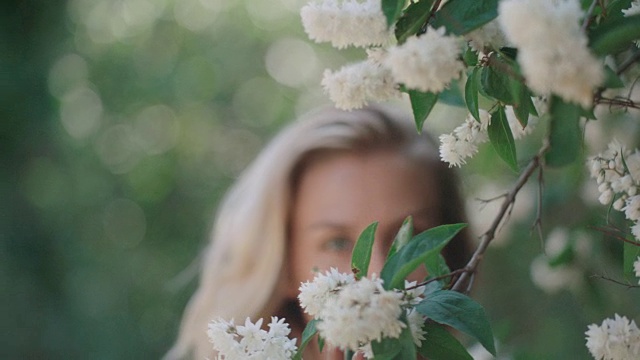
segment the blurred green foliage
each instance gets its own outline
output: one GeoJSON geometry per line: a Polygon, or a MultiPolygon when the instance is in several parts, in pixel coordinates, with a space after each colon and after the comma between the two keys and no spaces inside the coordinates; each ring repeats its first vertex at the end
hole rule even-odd
{"type": "MultiPolygon", "coordinates": [[[[336,52],[324,45],[311,44],[302,31],[297,14],[303,0],[92,0],[46,1],[4,1],[0,7],[0,115],[1,176],[0,187],[0,320],[4,333],[0,338],[0,359],[34,359],[81,358],[100,359],[158,358],[169,348],[176,335],[181,313],[196,284],[194,259],[205,244],[217,203],[228,186],[278,128],[315,104],[328,102],[318,89],[322,70],[342,65],[357,50],[336,52]]],[[[488,311],[506,351],[518,359],[586,358],[583,335],[586,325],[618,312],[631,317],[639,314],[637,291],[587,276],[606,271],[617,276],[622,245],[593,231],[591,263],[585,267],[585,285],[578,291],[563,291],[552,297],[531,284],[528,264],[542,251],[540,241],[528,232],[536,213],[534,201],[523,216],[515,217],[513,227],[498,236],[511,238],[505,245],[489,251],[475,295],[488,311]]],[[[557,225],[575,228],[604,223],[606,209],[580,199],[585,174],[581,163],[571,168],[546,173],[543,203],[545,232],[557,225]]],[[[512,181],[514,176],[487,146],[466,168],[465,189],[477,193],[482,184],[512,181]]],[[[424,124],[431,131],[459,123],[465,114],[447,107],[433,110],[446,120],[444,125],[424,124]]],[[[535,153],[535,139],[517,144],[520,161],[535,153]]],[[[631,139],[638,139],[638,125],[621,129],[631,139]]]]}

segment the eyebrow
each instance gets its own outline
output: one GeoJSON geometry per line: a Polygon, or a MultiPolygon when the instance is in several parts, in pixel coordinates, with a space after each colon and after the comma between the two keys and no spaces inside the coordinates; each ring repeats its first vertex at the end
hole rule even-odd
{"type": "MultiPolygon", "coordinates": [[[[416,218],[423,219],[421,218],[439,214],[437,207],[432,206],[428,206],[408,213],[407,215],[401,218],[395,219],[390,223],[397,224],[398,227],[401,226],[404,221],[408,216],[412,217],[414,224],[416,218]]],[[[330,220],[324,220],[317,222],[313,223],[307,226],[304,230],[308,231],[323,230],[327,228],[337,230],[348,230],[350,227],[348,223],[343,223],[330,220]]]]}

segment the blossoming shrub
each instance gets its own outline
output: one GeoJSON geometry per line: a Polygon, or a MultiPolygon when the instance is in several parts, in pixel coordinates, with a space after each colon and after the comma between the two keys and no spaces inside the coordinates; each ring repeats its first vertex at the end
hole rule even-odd
{"type": "MultiPolygon", "coordinates": [[[[464,122],[450,133],[440,135],[440,158],[452,166],[461,166],[478,152],[478,145],[488,141],[503,161],[526,181],[531,174],[530,169],[540,166],[565,166],[581,159],[583,143],[582,124],[596,118],[596,106],[601,105],[640,109],[631,95],[636,84],[640,41],[640,0],[587,1],[571,0],[427,0],[392,0],[366,1],[366,18],[372,31],[363,33],[361,17],[353,17],[337,9],[351,7],[354,0],[314,0],[302,10],[302,21],[310,39],[320,42],[328,41],[340,48],[351,46],[370,47],[369,54],[375,53],[375,71],[361,71],[363,67],[371,68],[371,55],[363,63],[347,65],[337,72],[326,71],[322,84],[337,107],[345,109],[359,108],[370,100],[379,101],[396,97],[401,92],[408,94],[419,131],[445,89],[460,90],[469,114],[464,122]],[[531,167],[522,168],[515,141],[530,132],[535,123],[545,122],[547,134],[531,167]],[[331,29],[314,26],[313,19],[325,17],[337,12],[344,16],[334,16],[331,29]],[[383,42],[379,25],[384,21],[396,38],[383,42]],[[342,29],[339,34],[330,34],[332,29],[342,29]]],[[[623,144],[613,142],[607,150],[589,161],[590,175],[597,180],[601,203],[623,213],[631,225],[617,237],[624,242],[623,271],[626,276],[640,275],[640,154],[626,149],[623,144]]],[[[606,319],[602,326],[591,325],[587,334],[587,346],[595,359],[620,359],[639,358],[639,341],[636,324],[616,315],[615,320],[606,319]]],[[[575,269],[567,266],[562,268],[566,281],[549,283],[547,273],[559,274],[557,265],[564,265],[564,250],[553,260],[539,259],[531,266],[534,283],[553,291],[577,276],[575,269]]]]}
{"type": "Polygon", "coordinates": [[[289,329],[282,319],[273,318],[267,331],[260,328],[262,320],[252,323],[248,318],[243,326],[220,319],[210,322],[208,334],[219,359],[301,359],[305,348],[313,336],[318,335],[321,340],[350,354],[360,353],[367,359],[381,358],[416,359],[419,354],[430,359],[472,359],[461,343],[444,328],[449,326],[476,338],[490,353],[496,354],[492,331],[482,306],[465,295],[448,289],[453,281],[438,281],[452,276],[440,253],[444,246],[466,225],[462,224],[443,225],[413,236],[410,221],[406,221],[395,240],[380,274],[367,275],[375,231],[376,223],[366,228],[355,245],[352,260],[353,273],[342,273],[333,268],[323,273],[318,273],[312,281],[301,284],[299,298],[301,308],[313,318],[304,331],[298,349],[294,340],[288,339],[289,329]],[[408,282],[404,279],[420,266],[427,266],[430,276],[421,283],[408,282]]]}

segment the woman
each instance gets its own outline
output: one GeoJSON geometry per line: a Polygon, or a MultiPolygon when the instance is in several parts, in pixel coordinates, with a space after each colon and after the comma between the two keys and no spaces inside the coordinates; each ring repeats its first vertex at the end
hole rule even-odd
{"type": "MultiPolygon", "coordinates": [[[[200,286],[189,303],[184,314],[178,340],[166,358],[192,357],[202,359],[212,355],[212,347],[206,336],[207,322],[218,317],[242,320],[249,316],[253,320],[274,315],[286,318],[293,330],[292,335],[299,338],[306,321],[296,300],[299,282],[313,278],[313,271],[337,267],[342,271],[349,271],[351,249],[359,233],[371,222],[379,220],[370,271],[379,273],[388,247],[404,218],[410,215],[414,218],[416,233],[440,224],[465,222],[455,174],[438,158],[438,146],[425,134],[419,135],[410,119],[388,109],[377,107],[369,108],[348,112],[327,108],[318,110],[287,128],[272,141],[245,172],[227,195],[219,209],[210,243],[203,256],[200,286]]],[[[452,269],[463,267],[468,254],[466,233],[462,233],[444,249],[445,258],[452,269]]],[[[318,356],[312,348],[305,358],[312,359],[318,356]]]]}

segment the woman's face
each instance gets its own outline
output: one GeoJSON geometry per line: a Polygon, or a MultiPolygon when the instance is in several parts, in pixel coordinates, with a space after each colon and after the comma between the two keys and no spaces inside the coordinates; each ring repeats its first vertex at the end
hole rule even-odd
{"type": "MultiPolygon", "coordinates": [[[[316,270],[324,271],[333,266],[343,272],[349,272],[352,249],[360,233],[374,221],[379,221],[368,274],[379,274],[390,246],[404,219],[411,214],[413,218],[415,234],[440,224],[439,198],[435,178],[424,166],[417,166],[415,162],[392,150],[382,150],[377,152],[330,154],[314,159],[305,169],[298,180],[292,208],[290,228],[290,267],[291,285],[296,294],[300,283],[312,279],[316,270]]],[[[424,274],[413,274],[417,281],[424,274]]]]}

